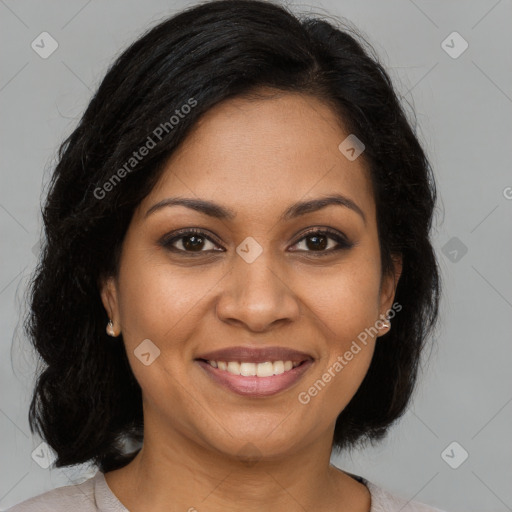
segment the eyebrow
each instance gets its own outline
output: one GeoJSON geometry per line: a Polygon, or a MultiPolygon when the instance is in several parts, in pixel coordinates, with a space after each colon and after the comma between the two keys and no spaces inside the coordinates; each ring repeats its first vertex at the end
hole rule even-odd
{"type": "MultiPolygon", "coordinates": [[[[320,210],[331,205],[336,205],[348,208],[358,213],[366,225],[366,216],[360,207],[352,200],[340,194],[335,194],[324,197],[295,203],[285,210],[285,212],[280,216],[279,220],[290,220],[306,214],[320,210]]],[[[236,217],[236,213],[232,210],[228,208],[207,200],[193,198],[171,197],[162,200],[149,208],[145,215],[146,218],[153,213],[165,207],[178,206],[183,206],[215,218],[223,220],[232,220],[236,217]]]]}

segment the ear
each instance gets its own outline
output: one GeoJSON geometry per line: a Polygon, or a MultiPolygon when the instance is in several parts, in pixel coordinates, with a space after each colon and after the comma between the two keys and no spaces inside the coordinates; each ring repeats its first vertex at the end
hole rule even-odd
{"type": "Polygon", "coordinates": [[[392,306],[397,287],[402,271],[402,254],[393,254],[392,257],[394,270],[390,273],[384,276],[381,283],[379,310],[379,314],[384,315],[392,306]]]}
{"type": "Polygon", "coordinates": [[[109,317],[115,325],[119,323],[119,307],[117,283],[114,277],[110,276],[111,277],[101,278],[99,282],[100,295],[105,309],[109,317]]]}

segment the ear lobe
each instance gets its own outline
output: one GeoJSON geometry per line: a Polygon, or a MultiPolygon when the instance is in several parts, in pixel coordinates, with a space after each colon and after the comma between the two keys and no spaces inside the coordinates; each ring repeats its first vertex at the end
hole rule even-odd
{"type": "Polygon", "coordinates": [[[114,277],[111,276],[106,278],[102,278],[100,281],[100,294],[102,301],[104,307],[110,319],[114,320],[114,319],[118,317],[118,306],[117,289],[114,277]]]}

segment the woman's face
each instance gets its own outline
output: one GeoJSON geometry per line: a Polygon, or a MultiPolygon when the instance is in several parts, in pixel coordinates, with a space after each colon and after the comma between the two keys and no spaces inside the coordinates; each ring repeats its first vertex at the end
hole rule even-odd
{"type": "Polygon", "coordinates": [[[387,332],[379,320],[392,305],[398,274],[382,279],[375,207],[370,181],[362,159],[349,160],[338,146],[349,134],[341,129],[333,112],[315,98],[297,94],[283,94],[275,98],[250,101],[238,98],[223,102],[209,111],[168,163],[159,183],[137,208],[123,244],[119,275],[102,286],[102,299],[117,331],[121,330],[132,370],[143,391],[145,436],[164,444],[166,439],[186,438],[207,448],[230,455],[256,451],[262,457],[278,457],[325,437],[331,443],[335,420],[354,395],[369,368],[378,337],[360,335],[375,325],[379,336],[387,332]],[[218,361],[246,361],[240,371],[277,372],[273,377],[235,375],[238,365],[231,364],[228,371],[199,360],[212,351],[242,347],[257,350],[275,346],[304,354],[246,352],[214,357],[218,361]],[[207,201],[217,207],[200,210],[180,205],[154,206],[171,198],[207,201]],[[345,198],[321,208],[291,208],[294,204],[336,196],[345,198]],[[286,360],[305,361],[291,371],[286,360]],[[285,364],[254,364],[258,362],[283,360],[285,364]],[[219,211],[231,211],[232,216],[220,217],[219,211]],[[194,228],[200,233],[176,233],[194,228]]]}

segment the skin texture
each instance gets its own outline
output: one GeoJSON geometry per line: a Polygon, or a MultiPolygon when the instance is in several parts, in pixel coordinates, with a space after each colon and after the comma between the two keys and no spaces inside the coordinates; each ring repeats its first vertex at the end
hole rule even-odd
{"type": "MultiPolygon", "coordinates": [[[[368,370],[376,343],[385,343],[385,339],[369,338],[368,344],[305,406],[296,398],[326,372],[365,328],[373,326],[392,305],[402,263],[397,257],[395,275],[382,277],[373,191],[362,157],[350,162],[337,147],[348,135],[331,109],[314,97],[292,93],[283,93],[257,100],[229,99],[207,112],[168,163],[160,181],[136,210],[123,244],[119,275],[103,282],[100,296],[117,334],[122,333],[131,366],[142,389],[145,427],[143,449],[127,467],[105,474],[108,485],[130,512],[179,510],[238,511],[309,511],[316,510],[362,512],[371,510],[368,488],[329,464],[335,419],[354,395],[368,370]],[[194,359],[207,351],[239,345],[252,346],[282,346],[308,352],[316,361],[293,387],[270,397],[243,397],[215,384],[194,359]],[[165,207],[145,217],[146,210],[163,199],[176,196],[211,200],[237,212],[234,220],[220,220],[182,206],[165,207]],[[337,192],[356,202],[367,219],[345,206],[331,206],[284,222],[278,218],[294,202],[322,197],[337,192]],[[182,228],[201,228],[213,241],[205,240],[200,249],[178,253],[160,246],[159,239],[182,228]],[[309,228],[331,228],[345,235],[355,246],[326,255],[338,243],[328,237],[325,248],[316,249],[315,241],[303,236],[309,228]],[[259,243],[264,252],[250,265],[235,250],[249,235],[259,243]],[[133,353],[144,339],[149,339],[160,349],[160,356],[146,367],[133,353]],[[206,252],[220,247],[224,252],[206,252]]],[[[189,239],[180,238],[172,244],[183,252],[189,239]]],[[[389,329],[380,328],[378,337],[389,329]]]]}

